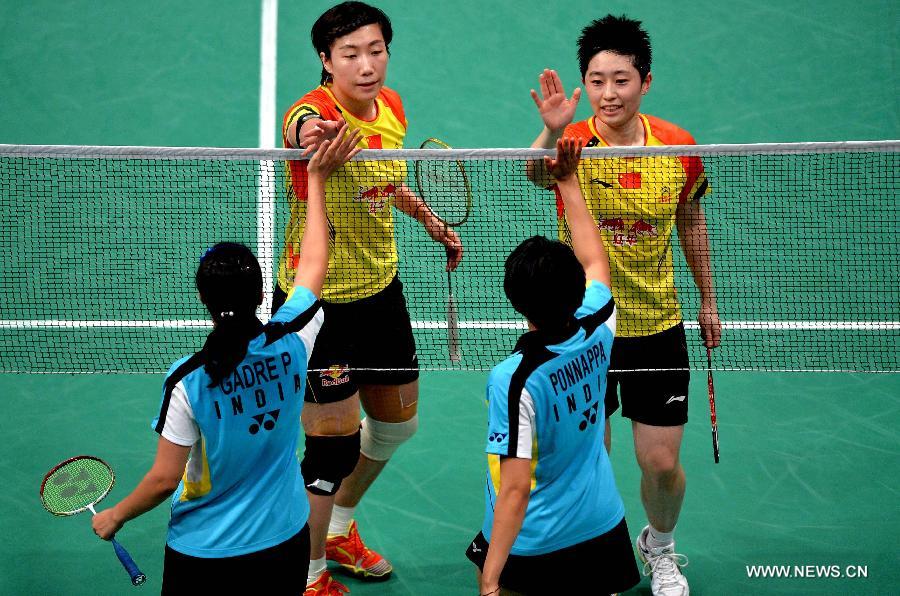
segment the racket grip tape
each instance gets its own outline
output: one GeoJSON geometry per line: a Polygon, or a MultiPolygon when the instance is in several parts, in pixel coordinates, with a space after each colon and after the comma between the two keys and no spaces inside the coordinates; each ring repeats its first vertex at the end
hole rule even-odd
{"type": "Polygon", "coordinates": [[[143,584],[147,577],[141,572],[132,558],[125,548],[120,545],[115,539],[111,539],[112,545],[119,560],[129,575],[131,579],[132,584],[136,586],[143,584]]]}

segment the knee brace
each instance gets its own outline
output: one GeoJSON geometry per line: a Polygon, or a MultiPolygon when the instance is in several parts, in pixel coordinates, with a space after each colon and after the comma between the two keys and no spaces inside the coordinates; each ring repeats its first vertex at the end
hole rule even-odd
{"type": "Polygon", "coordinates": [[[353,470],[358,462],[360,450],[360,432],[358,431],[352,435],[344,436],[306,436],[304,457],[301,463],[301,471],[307,490],[314,494],[326,496],[335,494],[339,488],[343,479],[347,477],[353,470]]]}
{"type": "Polygon", "coordinates": [[[398,423],[383,422],[368,416],[362,422],[360,453],[375,461],[388,461],[398,447],[414,435],[418,427],[418,414],[407,421],[398,423]]]}

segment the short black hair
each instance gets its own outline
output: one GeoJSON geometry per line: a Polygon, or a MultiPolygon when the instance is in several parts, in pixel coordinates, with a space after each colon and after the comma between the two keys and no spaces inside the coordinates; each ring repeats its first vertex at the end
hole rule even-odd
{"type": "Polygon", "coordinates": [[[504,285],[506,295],[513,307],[539,329],[556,330],[562,329],[572,322],[576,311],[583,302],[586,279],[584,271],[571,248],[562,242],[541,236],[534,236],[519,244],[506,259],[504,285]]]}
{"type": "Polygon", "coordinates": [[[582,29],[582,33],[578,40],[578,57],[582,78],[586,75],[589,63],[594,56],[601,52],[608,51],[619,55],[631,57],[632,63],[638,71],[642,82],[650,71],[652,59],[652,50],[649,36],[642,26],[641,21],[630,19],[624,15],[617,17],[610,14],[600,19],[595,20],[582,29]]]}
{"type": "MultiPolygon", "coordinates": [[[[345,1],[329,9],[318,18],[311,29],[311,37],[312,43],[317,53],[323,53],[326,57],[330,57],[330,49],[336,39],[353,32],[362,27],[373,24],[379,25],[388,51],[393,36],[391,22],[387,15],[380,9],[358,1],[345,1]]],[[[323,67],[320,84],[327,84],[331,75],[323,67]]]]}

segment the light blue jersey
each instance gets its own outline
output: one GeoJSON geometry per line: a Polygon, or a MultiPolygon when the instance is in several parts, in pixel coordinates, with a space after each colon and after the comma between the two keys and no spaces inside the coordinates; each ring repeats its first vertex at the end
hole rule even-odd
{"type": "Polygon", "coordinates": [[[296,451],[305,388],[308,359],[323,318],[322,310],[313,293],[299,286],[266,326],[260,326],[260,334],[250,341],[245,359],[218,385],[209,389],[210,378],[203,368],[203,351],[175,363],[167,374],[159,416],[152,422],[156,431],[173,443],[193,448],[182,480],[172,499],[167,545],[178,552],[195,557],[218,558],[248,554],[280,544],[304,529],[310,512],[296,451]]]}
{"type": "Polygon", "coordinates": [[[576,313],[577,325],[562,336],[556,338],[540,330],[524,334],[517,344],[514,354],[496,366],[490,374],[487,387],[489,414],[487,449],[489,467],[486,484],[486,511],[482,532],[489,542],[494,519],[494,506],[500,489],[500,457],[532,459],[531,493],[523,524],[511,550],[511,554],[527,556],[543,554],[571,546],[601,535],[614,528],[624,518],[624,506],[616,487],[609,459],[603,443],[604,429],[606,378],[615,328],[615,307],[609,288],[593,280],[587,287],[582,305],[576,313]]]}

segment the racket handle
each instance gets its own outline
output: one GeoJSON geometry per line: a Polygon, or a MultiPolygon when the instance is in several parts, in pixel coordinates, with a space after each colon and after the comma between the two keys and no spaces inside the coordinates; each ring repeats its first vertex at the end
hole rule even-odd
{"type": "Polygon", "coordinates": [[[707,347],[708,393],[711,423],[714,460],[715,463],[719,464],[719,446],[717,430],[717,420],[715,400],[715,392],[712,373],[711,354],[711,349],[707,347]]]}
{"type": "Polygon", "coordinates": [[[455,297],[451,292],[448,296],[447,314],[448,334],[448,343],[449,359],[451,363],[456,363],[460,362],[461,358],[459,342],[459,338],[458,317],[455,297]]]}
{"type": "Polygon", "coordinates": [[[128,552],[114,539],[110,540],[115,551],[116,555],[130,577],[133,585],[136,586],[143,584],[147,577],[141,572],[128,552]]]}
{"type": "Polygon", "coordinates": [[[717,432],[717,428],[713,428],[712,431],[713,448],[714,456],[714,463],[719,464],[719,448],[717,432]]]}

